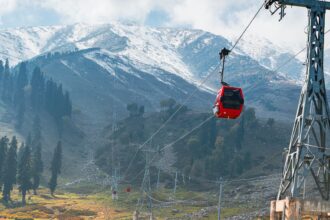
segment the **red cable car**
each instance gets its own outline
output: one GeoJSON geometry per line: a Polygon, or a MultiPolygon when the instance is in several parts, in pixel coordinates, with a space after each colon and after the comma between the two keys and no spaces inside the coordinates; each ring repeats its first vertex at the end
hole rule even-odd
{"type": "Polygon", "coordinates": [[[219,90],[214,106],[213,111],[216,117],[219,118],[235,119],[239,117],[243,109],[244,103],[244,98],[242,88],[232,87],[228,85],[223,85],[221,89],[219,90]]]}
{"type": "Polygon", "coordinates": [[[213,112],[216,117],[219,118],[235,119],[239,117],[242,112],[244,104],[244,99],[243,92],[241,88],[229,86],[228,84],[223,81],[226,55],[227,57],[231,51],[225,48],[223,48],[219,54],[220,56],[220,61],[222,61],[222,70],[220,73],[222,86],[218,93],[213,109],[213,112]]]}

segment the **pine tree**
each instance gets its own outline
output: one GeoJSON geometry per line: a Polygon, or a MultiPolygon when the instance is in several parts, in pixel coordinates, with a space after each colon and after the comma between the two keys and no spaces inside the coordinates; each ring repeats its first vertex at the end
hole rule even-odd
{"type": "Polygon", "coordinates": [[[4,71],[4,65],[2,60],[0,60],[0,83],[3,79],[4,71]]]}
{"type": "Polygon", "coordinates": [[[33,151],[32,168],[32,176],[33,180],[32,187],[33,190],[35,195],[37,195],[37,189],[39,188],[41,176],[43,171],[42,152],[41,142],[35,148],[34,153],[33,151]]]}
{"type": "Polygon", "coordinates": [[[57,186],[57,180],[58,176],[61,172],[62,156],[62,149],[61,142],[59,141],[54,151],[53,158],[51,164],[51,169],[50,167],[51,173],[51,177],[49,183],[49,187],[51,194],[53,196],[57,186]]]}
{"type": "Polygon", "coordinates": [[[28,83],[27,70],[26,63],[24,62],[22,62],[19,67],[19,71],[17,77],[16,76],[15,88],[14,97],[13,102],[14,100],[14,106],[16,107],[17,113],[17,121],[16,128],[21,128],[24,121],[25,107],[25,92],[24,90],[28,83]]]}
{"type": "Polygon", "coordinates": [[[28,83],[27,69],[27,65],[26,62],[22,62],[20,65],[18,74],[17,79],[17,84],[16,86],[20,89],[24,89],[28,83]]]}
{"type": "Polygon", "coordinates": [[[3,172],[3,183],[4,181],[3,190],[3,200],[7,203],[10,199],[10,194],[13,188],[13,186],[16,182],[17,162],[17,140],[15,136],[14,136],[11,141],[10,143],[10,147],[8,151],[7,158],[6,156],[3,172]]]}
{"type": "Polygon", "coordinates": [[[45,101],[45,108],[49,114],[50,113],[53,117],[54,116],[55,102],[56,87],[55,82],[51,79],[49,80],[48,80],[46,84],[45,101]]]}
{"type": "Polygon", "coordinates": [[[70,118],[72,111],[72,103],[70,98],[70,94],[66,91],[65,94],[63,91],[62,84],[58,85],[51,79],[46,82],[45,96],[44,101],[45,99],[45,108],[48,113],[53,116],[59,128],[59,130],[62,124],[62,120],[63,116],[69,116],[70,118]]]}
{"type": "Polygon", "coordinates": [[[56,99],[55,97],[56,103],[55,107],[56,106],[54,114],[55,116],[56,121],[59,123],[62,118],[64,111],[65,111],[64,106],[64,97],[63,93],[62,84],[60,84],[57,88],[56,95],[56,99]]]}
{"type": "Polygon", "coordinates": [[[25,144],[23,143],[20,144],[22,145],[18,148],[17,159],[18,163],[20,161],[24,153],[25,148],[25,144]]]}
{"type": "Polygon", "coordinates": [[[71,117],[72,111],[72,104],[69,93],[67,90],[65,93],[64,102],[64,106],[65,110],[64,114],[67,116],[71,117]]]}
{"type": "Polygon", "coordinates": [[[23,146],[23,153],[19,161],[18,168],[18,170],[17,181],[19,185],[19,189],[22,195],[22,204],[25,205],[26,203],[25,196],[26,198],[26,192],[30,189],[32,188],[31,175],[31,151],[29,146],[25,146],[24,148],[23,146]]]}
{"type": "MultiPolygon", "coordinates": [[[[24,122],[25,112],[25,103],[23,102],[24,103],[20,103],[17,111],[17,117],[16,115],[17,121],[15,127],[18,129],[20,129],[22,126],[24,122]]],[[[23,95],[23,100],[24,98],[24,93],[23,95]]]]}
{"type": "Polygon", "coordinates": [[[19,67],[19,71],[16,80],[15,88],[14,103],[15,106],[19,106],[21,103],[25,101],[24,96],[24,89],[28,83],[27,70],[26,63],[24,62],[22,62],[19,67]]]}
{"type": "Polygon", "coordinates": [[[38,115],[36,115],[33,122],[33,132],[32,130],[33,134],[32,143],[31,142],[32,146],[32,151],[34,151],[34,148],[40,143],[41,143],[42,136],[41,131],[41,124],[40,119],[38,115]]]}
{"type": "Polygon", "coordinates": [[[10,82],[10,72],[9,63],[8,59],[6,59],[5,64],[3,77],[2,84],[2,98],[4,101],[8,101],[10,93],[9,92],[10,84],[9,86],[10,82]]]}
{"type": "Polygon", "coordinates": [[[12,104],[13,100],[14,83],[14,76],[10,74],[8,79],[8,83],[6,95],[5,101],[10,104],[12,104]]]}
{"type": "Polygon", "coordinates": [[[10,73],[9,61],[10,60],[6,59],[4,69],[4,74],[8,76],[10,73]]]}
{"type": "Polygon", "coordinates": [[[35,67],[35,68],[32,74],[31,83],[31,101],[33,109],[39,111],[43,105],[44,101],[45,91],[45,80],[44,76],[39,67],[35,67]]]}
{"type": "Polygon", "coordinates": [[[2,189],[3,181],[3,171],[5,159],[7,154],[8,146],[8,141],[9,141],[7,137],[2,137],[0,140],[0,190],[2,189]]]}

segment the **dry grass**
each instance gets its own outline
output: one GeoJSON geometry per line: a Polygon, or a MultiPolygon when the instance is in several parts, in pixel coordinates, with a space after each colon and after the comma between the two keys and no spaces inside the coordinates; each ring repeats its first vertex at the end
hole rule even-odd
{"type": "MultiPolygon", "coordinates": [[[[46,189],[41,189],[38,195],[28,195],[27,200],[27,205],[23,207],[18,204],[20,203],[12,203],[6,207],[2,204],[0,204],[0,219],[15,219],[19,220],[38,219],[78,220],[91,219],[120,219],[124,216],[126,216],[130,213],[123,211],[119,211],[108,206],[104,205],[104,203],[99,202],[92,196],[83,196],[71,193],[59,193],[55,197],[51,197],[46,189]]],[[[12,195],[13,201],[19,201],[19,193],[15,190],[12,195]]]]}
{"type": "MultiPolygon", "coordinates": [[[[74,193],[59,191],[55,197],[50,196],[47,189],[41,189],[38,195],[27,195],[27,205],[23,207],[17,202],[9,205],[12,207],[6,207],[0,203],[0,220],[5,219],[15,219],[19,220],[42,219],[77,220],[89,220],[93,219],[98,220],[119,220],[132,219],[133,212],[136,207],[136,201],[140,196],[140,192],[121,193],[118,201],[112,201],[111,196],[111,192],[107,191],[86,195],[87,194],[82,195],[74,193]]],[[[163,220],[169,218],[179,218],[184,216],[188,213],[192,213],[200,211],[203,206],[197,205],[178,205],[154,209],[154,213],[158,220],[163,220]],[[179,212],[173,212],[174,207],[179,212]]],[[[205,200],[204,196],[208,197],[202,193],[194,193],[178,190],[177,195],[177,199],[187,199],[192,197],[201,200],[205,200]]],[[[229,216],[246,211],[243,209],[238,207],[236,208],[227,208],[223,210],[224,216],[229,216]]],[[[154,197],[165,201],[169,198],[165,197],[170,193],[166,191],[161,191],[154,195],[154,197]]],[[[12,195],[13,201],[19,201],[20,197],[16,189],[12,195]]],[[[205,219],[212,220],[217,219],[216,212],[212,212],[205,219]]],[[[143,219],[148,219],[146,210],[142,210],[140,217],[143,219]]]]}

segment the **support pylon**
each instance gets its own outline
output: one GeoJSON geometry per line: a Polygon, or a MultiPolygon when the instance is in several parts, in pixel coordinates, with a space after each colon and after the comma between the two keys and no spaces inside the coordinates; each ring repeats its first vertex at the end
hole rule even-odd
{"type": "Polygon", "coordinates": [[[330,125],[330,117],[325,85],[324,72],[324,42],[325,16],[326,10],[330,9],[330,2],[314,0],[266,0],[266,8],[270,8],[273,3],[277,6],[276,10],[281,9],[280,14],[282,19],[285,15],[284,9],[286,5],[296,6],[308,8],[309,19],[308,32],[307,68],[305,81],[301,93],[300,98],[290,142],[285,161],[281,182],[276,200],[284,199],[287,195],[292,198],[297,198],[301,197],[304,184],[306,179],[310,174],[313,178],[320,194],[323,200],[329,200],[329,156],[326,152],[326,138],[330,125]]]}

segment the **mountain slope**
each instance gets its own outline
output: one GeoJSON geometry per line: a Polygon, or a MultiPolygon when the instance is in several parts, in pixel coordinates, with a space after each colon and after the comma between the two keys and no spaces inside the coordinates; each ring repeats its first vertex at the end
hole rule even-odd
{"type": "MultiPolygon", "coordinates": [[[[186,104],[192,110],[210,113],[217,90],[220,86],[219,79],[219,50],[224,47],[231,48],[231,42],[225,38],[201,30],[161,28],[151,28],[128,24],[113,23],[102,25],[91,25],[79,24],[64,26],[23,28],[0,31],[0,58],[9,57],[12,64],[27,59],[30,71],[36,66],[40,66],[46,77],[63,84],[63,88],[69,91],[73,101],[73,121],[85,136],[77,142],[67,139],[68,143],[80,151],[80,157],[92,149],[105,145],[108,141],[104,134],[104,128],[115,121],[127,116],[126,105],[134,102],[143,105],[147,113],[160,110],[159,102],[164,99],[173,98],[179,103],[183,103],[189,96],[194,95],[186,104]],[[212,74],[202,87],[198,85],[210,74],[212,74]]],[[[235,86],[243,86],[247,106],[255,107],[258,117],[274,118],[292,122],[300,93],[301,72],[294,61],[292,71],[278,73],[271,70],[279,66],[282,61],[292,55],[266,42],[260,41],[255,47],[248,45],[246,40],[227,58],[225,73],[225,81],[235,86]]]]}
{"type": "MultiPolygon", "coordinates": [[[[111,120],[113,112],[117,112],[119,117],[125,116],[125,108],[128,103],[135,102],[145,105],[147,111],[153,111],[158,109],[160,100],[171,97],[182,103],[188,95],[196,91],[195,96],[186,104],[191,108],[203,111],[210,111],[216,92],[219,87],[219,64],[218,51],[224,47],[231,48],[231,43],[227,39],[201,30],[160,28],[150,28],[129,24],[113,23],[101,25],[91,25],[79,24],[64,26],[36,27],[12,29],[0,31],[0,48],[2,59],[8,56],[13,63],[29,58],[31,65],[40,65],[47,76],[63,84],[73,97],[75,109],[83,115],[79,120],[85,119],[80,124],[93,124],[98,131],[105,125],[105,121],[111,120]],[[212,74],[211,78],[200,88],[196,89],[200,83],[208,74],[212,74]]],[[[277,73],[270,70],[278,67],[284,58],[288,58],[291,54],[267,41],[259,41],[253,45],[248,39],[239,43],[239,49],[234,51],[227,60],[225,72],[225,81],[231,84],[243,87],[248,105],[256,108],[258,116],[280,118],[286,120],[293,117],[299,95],[301,80],[301,70],[297,66],[298,61],[293,61],[292,72],[285,72],[277,73]],[[284,103],[293,103],[288,106],[284,103]]]]}

